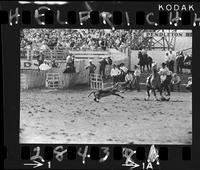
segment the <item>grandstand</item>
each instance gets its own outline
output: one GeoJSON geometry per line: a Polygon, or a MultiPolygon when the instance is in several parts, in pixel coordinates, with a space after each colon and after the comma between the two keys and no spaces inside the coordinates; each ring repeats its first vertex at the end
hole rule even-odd
{"type": "MultiPolygon", "coordinates": [[[[29,70],[29,76],[31,69],[35,70],[39,67],[33,66],[37,61],[37,57],[40,53],[44,54],[46,62],[55,59],[59,64],[59,69],[62,70],[65,68],[66,57],[70,54],[75,55],[75,61],[76,73],[69,78],[62,78],[68,81],[72,81],[77,83],[86,82],[85,79],[89,80],[85,68],[89,63],[90,58],[97,67],[97,73],[99,68],[99,59],[110,56],[116,64],[123,62],[129,69],[133,70],[134,65],[138,64],[138,60],[137,55],[138,51],[145,48],[150,56],[159,64],[164,61],[165,52],[171,49],[177,52],[184,51],[187,53],[191,53],[192,41],[192,37],[184,37],[164,36],[161,37],[157,36],[147,36],[147,33],[154,35],[161,33],[171,33],[192,32],[189,30],[146,30],[142,29],[138,30],[116,30],[114,31],[110,29],[23,29],[20,34],[21,42],[20,40],[21,57],[21,70],[29,70]],[[23,64],[29,62],[29,64],[23,64]]],[[[70,83],[66,83],[66,89],[70,83]]],[[[63,72],[57,70],[61,74],[63,72]]]]}

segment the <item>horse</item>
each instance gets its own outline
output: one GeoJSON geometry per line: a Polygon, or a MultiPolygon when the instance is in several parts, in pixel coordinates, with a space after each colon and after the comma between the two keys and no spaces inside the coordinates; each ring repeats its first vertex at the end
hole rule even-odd
{"type": "Polygon", "coordinates": [[[138,57],[139,61],[138,64],[140,67],[141,72],[143,72],[145,68],[143,67],[145,67],[145,63],[143,55],[141,51],[138,52],[138,57]]]}
{"type": "MultiPolygon", "coordinates": [[[[151,71],[151,75],[148,77],[147,78],[146,84],[147,94],[147,98],[145,98],[145,100],[149,100],[150,96],[150,91],[152,90],[154,94],[155,100],[158,100],[156,94],[156,89],[160,90],[161,85],[161,81],[160,76],[158,73],[157,69],[157,65],[155,64],[153,64],[152,67],[151,71]]],[[[161,94],[160,94],[161,96],[163,95],[161,94]]]]}
{"type": "Polygon", "coordinates": [[[147,78],[146,84],[147,94],[147,98],[145,98],[145,100],[149,100],[150,96],[150,92],[153,91],[154,95],[156,101],[160,101],[159,100],[156,95],[156,90],[159,90],[160,94],[160,97],[161,101],[168,101],[171,99],[169,98],[165,98],[162,93],[163,93],[163,90],[166,90],[166,86],[162,86],[161,82],[162,82],[161,78],[157,70],[157,66],[156,64],[152,64],[152,68],[151,70],[152,72],[150,76],[148,77],[147,78]]]}

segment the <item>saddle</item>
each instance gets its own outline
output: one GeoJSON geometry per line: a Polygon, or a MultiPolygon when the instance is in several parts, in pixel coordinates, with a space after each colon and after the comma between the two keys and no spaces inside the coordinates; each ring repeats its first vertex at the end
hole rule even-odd
{"type": "Polygon", "coordinates": [[[151,79],[153,75],[151,73],[151,75],[147,77],[146,85],[150,87],[150,88],[154,88],[159,89],[159,82],[157,85],[157,83],[152,86],[156,86],[154,87],[152,87],[151,80],[151,79]]]}

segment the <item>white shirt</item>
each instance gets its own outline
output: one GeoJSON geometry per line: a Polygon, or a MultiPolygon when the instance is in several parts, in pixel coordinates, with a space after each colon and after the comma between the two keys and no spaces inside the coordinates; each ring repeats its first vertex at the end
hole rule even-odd
{"type": "Polygon", "coordinates": [[[172,59],[172,54],[169,53],[168,57],[168,61],[171,61],[172,59]]]}
{"type": "Polygon", "coordinates": [[[170,72],[168,68],[166,67],[164,68],[160,68],[159,72],[157,72],[161,75],[170,75],[170,72]]]}
{"type": "Polygon", "coordinates": [[[165,55],[165,62],[171,61],[170,60],[170,59],[169,55],[165,55]]]}
{"type": "Polygon", "coordinates": [[[174,61],[176,60],[176,56],[174,52],[172,52],[171,56],[171,60],[174,61]]]}
{"type": "Polygon", "coordinates": [[[111,77],[115,76],[120,75],[120,70],[117,68],[112,68],[111,71],[111,77]]]}
{"type": "Polygon", "coordinates": [[[141,73],[140,69],[135,69],[134,74],[134,76],[140,76],[141,74],[141,73]]]}
{"type": "Polygon", "coordinates": [[[170,72],[168,68],[166,67],[164,68],[160,68],[159,72],[157,72],[161,75],[160,76],[162,83],[165,79],[166,81],[167,75],[170,75],[170,72]]]}
{"type": "Polygon", "coordinates": [[[71,56],[69,56],[71,55],[67,56],[66,61],[66,63],[71,63],[73,60],[71,56]]]}
{"type": "Polygon", "coordinates": [[[42,63],[39,67],[40,70],[48,70],[52,68],[48,65],[48,64],[42,63]]]}
{"type": "Polygon", "coordinates": [[[128,70],[125,66],[123,66],[119,68],[124,71],[126,74],[128,70]]]}
{"type": "Polygon", "coordinates": [[[192,85],[192,80],[188,81],[188,85],[187,83],[188,87],[190,85],[192,85]]]}

